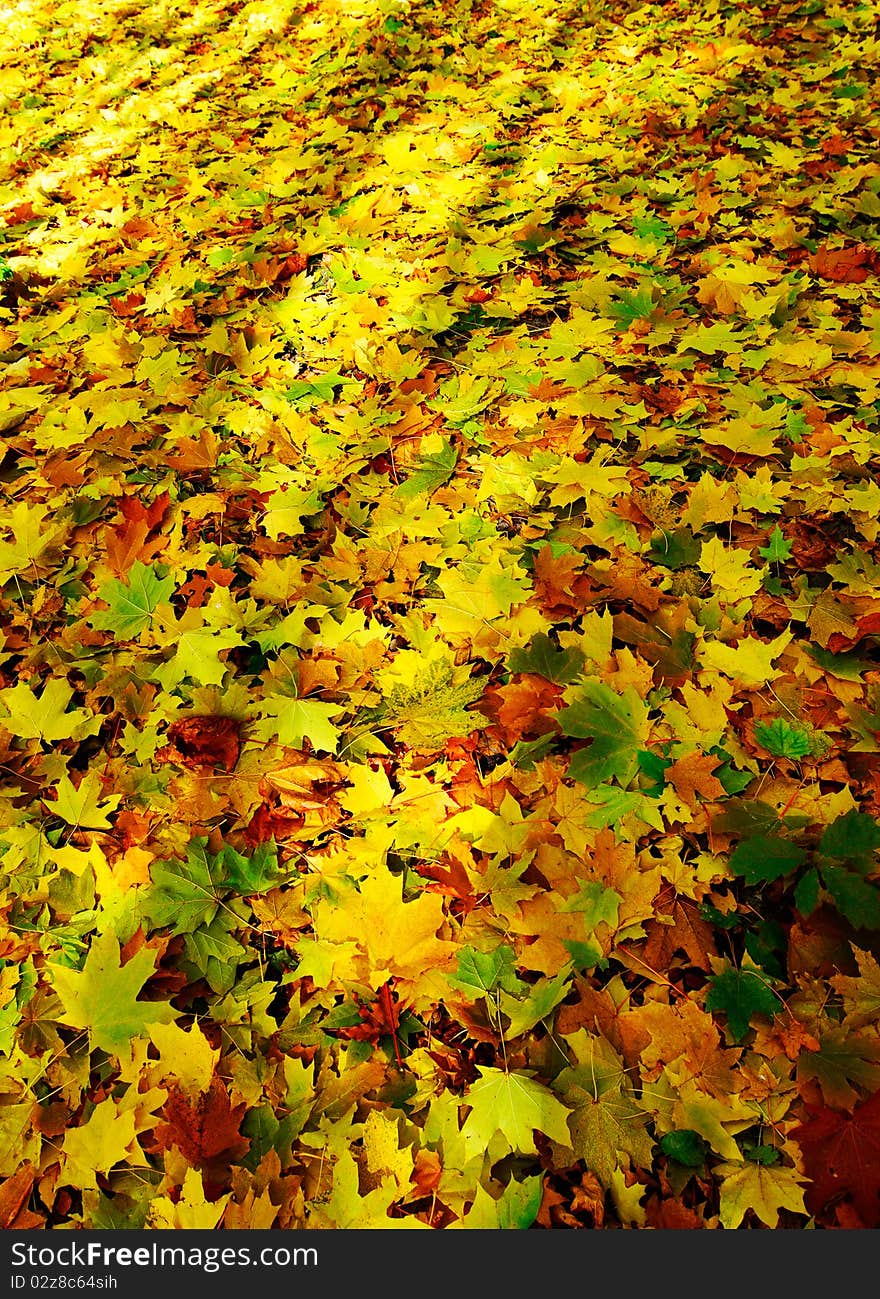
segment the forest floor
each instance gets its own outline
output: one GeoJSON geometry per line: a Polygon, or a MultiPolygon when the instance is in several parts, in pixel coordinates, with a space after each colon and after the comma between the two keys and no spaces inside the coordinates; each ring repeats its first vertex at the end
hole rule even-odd
{"type": "Polygon", "coordinates": [[[0,12],[0,418],[2,454],[0,706],[0,1227],[792,1228],[880,1226],[880,654],[880,298],[880,183],[874,6],[856,2],[605,4],[530,0],[259,0],[231,3],[8,0],[0,12]]]}

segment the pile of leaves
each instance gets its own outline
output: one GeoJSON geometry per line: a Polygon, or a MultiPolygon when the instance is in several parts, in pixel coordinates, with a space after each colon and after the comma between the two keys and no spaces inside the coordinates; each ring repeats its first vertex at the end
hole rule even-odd
{"type": "Polygon", "coordinates": [[[0,1226],[64,1228],[846,1228],[880,1226],[880,554],[880,332],[875,12],[859,0],[671,3],[427,0],[13,0],[3,9],[0,151],[2,430],[0,717],[0,1226]]]}

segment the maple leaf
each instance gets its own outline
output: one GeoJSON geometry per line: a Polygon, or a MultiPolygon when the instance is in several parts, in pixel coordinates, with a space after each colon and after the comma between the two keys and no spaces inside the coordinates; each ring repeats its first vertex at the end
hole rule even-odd
{"type": "Polygon", "coordinates": [[[496,1200],[479,1184],[475,1198],[461,1225],[465,1228],[486,1230],[499,1229],[526,1230],[533,1224],[541,1207],[543,1188],[543,1179],[539,1174],[519,1181],[513,1177],[496,1200]]]}
{"type": "Polygon", "coordinates": [[[849,1029],[855,1029],[880,1020],[880,966],[872,954],[854,946],[853,950],[859,969],[859,977],[854,977],[838,974],[831,977],[830,982],[835,991],[841,996],[845,1013],[844,1026],[849,1029]]]}
{"type": "Polygon", "coordinates": [[[766,1167],[759,1163],[726,1161],[715,1166],[713,1175],[722,1179],[720,1189],[720,1219],[722,1227],[733,1230],[739,1227],[747,1211],[751,1210],[767,1226],[772,1228],[778,1225],[780,1209],[802,1214],[806,1213],[803,1184],[807,1179],[792,1169],[780,1167],[766,1167]]]}
{"type": "Polygon", "coordinates": [[[148,1226],[162,1230],[211,1230],[217,1227],[231,1198],[229,1193],[207,1202],[202,1177],[195,1168],[186,1168],[180,1195],[175,1201],[168,1195],[159,1196],[151,1201],[148,1212],[148,1226]]]}
{"type": "Polygon", "coordinates": [[[726,791],[720,780],[712,774],[720,764],[720,759],[711,755],[694,752],[680,757],[668,767],[665,775],[681,798],[694,810],[700,801],[714,801],[725,796],[726,791]]]}
{"type": "Polygon", "coordinates": [[[706,1009],[724,1011],[727,1016],[729,1030],[734,1041],[740,1041],[748,1030],[751,1017],[756,1014],[773,1016],[780,1008],[780,1000],[764,978],[759,974],[749,970],[739,970],[729,967],[710,981],[706,1002],[706,1009]]]}
{"type": "Polygon", "coordinates": [[[871,816],[853,809],[829,823],[822,834],[819,844],[820,853],[827,858],[850,863],[862,869],[867,869],[872,865],[874,856],[880,846],[880,824],[871,816]]]}
{"type": "Polygon", "coordinates": [[[880,1089],[880,1037],[874,1032],[858,1032],[832,1025],[819,1032],[818,1049],[800,1052],[797,1073],[799,1082],[816,1079],[826,1104],[838,1108],[850,1108],[859,1101],[859,1093],[852,1084],[869,1091],[880,1089]]]}
{"type": "Polygon", "coordinates": [[[438,973],[451,960],[454,950],[452,944],[436,937],[438,931],[445,923],[442,900],[437,894],[424,893],[410,902],[403,902],[401,881],[385,868],[381,868],[361,882],[358,892],[347,898],[344,906],[335,906],[319,901],[314,910],[316,929],[324,939],[336,944],[355,943],[361,954],[356,964],[363,982],[376,989],[393,977],[415,985],[429,968],[438,973]]]}
{"type": "Polygon", "coordinates": [[[575,754],[569,766],[569,775],[591,789],[615,776],[625,785],[634,772],[637,749],[645,737],[648,711],[633,688],[628,686],[621,696],[602,682],[593,680],[579,687],[573,703],[560,712],[557,719],[565,735],[580,739],[590,739],[589,746],[575,754]]]}
{"type": "Polygon", "coordinates": [[[515,973],[516,959],[514,949],[506,945],[501,945],[485,953],[468,946],[459,949],[457,974],[448,976],[450,984],[474,996],[487,996],[500,987],[516,996],[528,988],[515,973]]]}
{"type": "Polygon", "coordinates": [[[757,549],[760,556],[766,560],[777,563],[786,562],[791,558],[793,543],[785,538],[778,523],[770,533],[767,547],[757,549]]]}
{"type": "Polygon", "coordinates": [[[397,489],[397,495],[406,502],[423,493],[429,495],[448,480],[454,472],[458,459],[458,454],[453,442],[438,435],[433,435],[422,440],[419,453],[406,479],[397,489]]]}
{"type": "Polygon", "coordinates": [[[699,651],[699,656],[702,664],[715,669],[741,684],[746,689],[757,688],[780,676],[781,672],[771,667],[792,639],[792,632],[783,632],[771,642],[763,642],[751,636],[732,646],[715,640],[703,641],[699,651]]]}
{"type": "Polygon", "coordinates": [[[805,1192],[806,1203],[812,1213],[821,1214],[834,1203],[845,1198],[851,1201],[865,1227],[880,1227],[880,1091],[858,1106],[849,1114],[822,1107],[807,1106],[808,1118],[793,1130],[792,1135],[803,1152],[805,1172],[811,1180],[805,1192]]]}
{"type": "Polygon", "coordinates": [[[799,845],[781,837],[769,835],[754,835],[742,841],[731,855],[729,864],[732,871],[743,876],[750,885],[777,879],[791,873],[807,859],[806,851],[799,845]]]}
{"type": "Polygon", "coordinates": [[[301,750],[307,738],[315,751],[336,752],[340,733],[338,729],[331,724],[330,719],[338,716],[343,711],[339,705],[325,704],[315,700],[294,698],[279,695],[269,697],[262,702],[263,719],[252,727],[254,738],[263,741],[273,739],[290,748],[301,750]]]}
{"type": "Polygon", "coordinates": [[[172,657],[154,672],[155,677],[165,691],[173,691],[186,677],[202,686],[222,684],[227,665],[220,657],[221,652],[242,645],[241,633],[230,627],[217,627],[206,624],[199,609],[191,609],[171,628],[175,650],[172,657]]]}
{"type": "Polygon", "coordinates": [[[198,1024],[193,1024],[188,1031],[183,1029],[175,1022],[155,1022],[148,1027],[149,1038],[159,1051],[159,1061],[154,1067],[154,1073],[159,1082],[171,1077],[175,1079],[182,1094],[187,1097],[207,1092],[220,1054],[219,1048],[212,1048],[198,1024]]]}
{"type": "Polygon", "coordinates": [[[66,1132],[62,1148],[66,1161],[63,1174],[66,1184],[81,1188],[97,1187],[96,1172],[107,1174],[117,1163],[146,1165],[147,1161],[136,1143],[136,1116],[132,1109],[124,1110],[109,1097],[96,1106],[85,1123],[66,1132]]]}
{"type": "Polygon", "coordinates": [[[484,691],[484,682],[475,678],[455,683],[452,665],[441,660],[426,665],[422,678],[412,686],[393,685],[387,693],[383,707],[376,716],[376,721],[395,730],[401,743],[416,749],[430,751],[441,748],[449,738],[468,735],[486,724],[483,716],[477,712],[467,711],[467,706],[481,697],[484,691]]]}
{"type": "Polygon", "coordinates": [[[400,1197],[400,1189],[394,1178],[388,1176],[377,1186],[364,1193],[360,1191],[358,1166],[351,1154],[346,1151],[337,1156],[333,1169],[332,1192],[326,1203],[313,1213],[314,1225],[327,1224],[339,1229],[424,1229],[425,1224],[410,1216],[394,1219],[389,1218],[388,1210],[400,1197]]]}
{"type": "Polygon", "coordinates": [[[648,1114],[633,1093],[618,1055],[603,1039],[590,1036],[582,1029],[570,1039],[582,1063],[562,1070],[553,1084],[571,1111],[569,1118],[570,1143],[575,1153],[606,1187],[610,1186],[621,1156],[630,1157],[637,1167],[651,1167],[654,1142],[647,1131],[648,1114]]]}
{"type": "Polygon", "coordinates": [[[584,655],[578,648],[558,649],[545,633],[539,633],[532,638],[527,648],[513,649],[508,658],[508,666],[512,672],[523,673],[535,673],[554,683],[563,685],[572,682],[579,676],[584,664],[584,655]]]}
{"type": "Polygon", "coordinates": [[[755,594],[760,588],[763,576],[761,572],[751,567],[749,553],[741,550],[728,548],[716,537],[702,544],[699,562],[700,569],[711,576],[713,587],[720,597],[727,600],[739,600],[755,594]]]}
{"type": "Polygon", "coordinates": [[[461,1129],[467,1151],[488,1148],[497,1132],[502,1136],[509,1149],[522,1153],[535,1153],[534,1131],[541,1132],[562,1145],[570,1145],[567,1123],[569,1110],[549,1089],[526,1073],[479,1066],[480,1078],[467,1089],[464,1099],[471,1109],[461,1129]]]}
{"type": "Polygon", "coordinates": [[[756,739],[772,754],[795,759],[807,757],[814,751],[814,741],[808,729],[797,723],[792,724],[783,718],[778,718],[768,723],[758,723],[755,728],[756,739]]]}
{"type": "Polygon", "coordinates": [[[673,956],[680,951],[685,953],[693,966],[707,971],[711,970],[710,956],[715,955],[716,949],[713,929],[700,915],[696,907],[685,899],[675,898],[668,912],[658,910],[657,919],[646,926],[647,940],[644,950],[644,959],[647,965],[656,970],[667,969],[673,956]]]}
{"type": "Polygon", "coordinates": [[[243,1102],[233,1108],[225,1083],[215,1075],[204,1093],[188,1097],[181,1089],[172,1086],[162,1111],[165,1122],[158,1124],[153,1133],[153,1142],[159,1150],[175,1145],[190,1164],[205,1171],[209,1177],[215,1178],[223,1168],[240,1159],[249,1150],[250,1140],[238,1131],[247,1107],[243,1102]]]}
{"type": "Polygon", "coordinates": [[[49,511],[47,506],[21,501],[10,510],[8,520],[3,520],[3,525],[9,529],[12,535],[12,541],[0,540],[0,583],[5,583],[14,575],[20,573],[41,573],[45,571],[46,561],[56,544],[67,531],[68,525],[57,520],[48,523],[49,511]]]}
{"type": "Polygon", "coordinates": [[[867,245],[854,245],[833,250],[823,243],[809,260],[811,269],[822,278],[843,284],[861,283],[867,278],[871,270],[876,268],[876,252],[867,245]]]}
{"type": "Polygon", "coordinates": [[[6,717],[0,717],[0,723],[8,723],[7,728],[19,739],[39,739],[51,744],[61,740],[74,738],[79,740],[100,730],[101,720],[85,709],[66,710],[74,691],[65,681],[50,677],[38,697],[23,680],[10,688],[0,690],[0,704],[5,709],[6,717]]]}
{"type": "Polygon", "coordinates": [[[123,582],[113,579],[100,588],[97,596],[109,606],[107,610],[94,612],[88,619],[89,625],[97,629],[110,631],[116,640],[130,640],[136,638],[152,621],[153,615],[160,604],[168,601],[175,588],[173,575],[160,577],[155,566],[148,566],[136,560],[129,571],[127,581],[123,582]]]}
{"type": "Polygon", "coordinates": [[[228,772],[232,771],[238,760],[240,749],[238,724],[233,718],[214,716],[191,716],[174,723],[168,729],[168,747],[156,754],[156,761],[162,760],[179,762],[183,766],[198,768],[220,766],[228,772]]]}
{"type": "Polygon", "coordinates": [[[78,971],[56,963],[49,963],[47,967],[62,1008],[62,1021],[76,1028],[87,1029],[93,1045],[111,1054],[119,1055],[126,1050],[131,1039],[144,1036],[151,1024],[173,1021],[179,1013],[166,1002],[145,1002],[137,999],[145,983],[155,973],[155,953],[143,946],[123,966],[120,961],[120,946],[114,935],[108,932],[96,936],[92,941],[82,969],[78,971]]]}
{"type": "Polygon", "coordinates": [[[102,797],[103,786],[99,776],[93,772],[88,772],[76,787],[66,774],[58,780],[55,786],[56,797],[54,802],[46,804],[53,815],[58,816],[68,824],[79,829],[111,829],[109,814],[115,810],[121,801],[122,796],[118,794],[102,797]]]}

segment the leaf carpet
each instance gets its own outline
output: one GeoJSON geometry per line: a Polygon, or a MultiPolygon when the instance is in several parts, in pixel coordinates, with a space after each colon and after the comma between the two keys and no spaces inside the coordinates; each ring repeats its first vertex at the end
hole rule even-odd
{"type": "Polygon", "coordinates": [[[17,0],[3,9],[0,72],[0,472],[0,876],[0,1226],[16,1228],[757,1229],[880,1226],[880,656],[878,41],[868,3],[523,4],[516,0],[260,0],[213,3],[17,0]]]}

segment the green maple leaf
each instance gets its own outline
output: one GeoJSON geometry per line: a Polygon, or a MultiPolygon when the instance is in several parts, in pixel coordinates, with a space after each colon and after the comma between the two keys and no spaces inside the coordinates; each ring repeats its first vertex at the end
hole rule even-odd
{"type": "Polygon", "coordinates": [[[564,901],[559,908],[562,913],[582,913],[587,927],[591,932],[600,923],[604,922],[613,927],[617,926],[619,907],[623,897],[614,890],[606,887],[599,881],[592,880],[581,883],[579,890],[564,901]]]}
{"type": "MultiPolygon", "coordinates": [[[[610,1187],[614,1173],[620,1167],[620,1155],[628,1156],[637,1167],[650,1167],[653,1157],[653,1141],[647,1130],[648,1114],[629,1084],[621,1059],[605,1040],[580,1031],[567,1039],[582,1060],[577,1065],[564,1069],[555,1079],[554,1088],[561,1093],[570,1113],[568,1122],[570,1134],[569,1144],[604,1186],[610,1187]]],[[[554,1152],[565,1159],[566,1151],[554,1152]]]]}
{"type": "Polygon", "coordinates": [[[668,1157],[688,1168],[702,1167],[705,1163],[708,1151],[708,1145],[699,1133],[691,1129],[679,1129],[665,1134],[660,1141],[660,1148],[668,1157]]]}
{"type": "Polygon", "coordinates": [[[225,844],[216,859],[231,887],[237,892],[244,895],[254,895],[270,889],[278,882],[279,872],[277,850],[274,842],[258,844],[250,858],[238,853],[230,845],[225,844]]]}
{"type": "Polygon", "coordinates": [[[95,612],[87,621],[94,629],[111,631],[116,640],[128,640],[136,638],[151,622],[153,614],[158,606],[169,599],[175,587],[173,576],[159,577],[155,566],[147,566],[137,561],[131,566],[126,583],[114,579],[104,585],[98,593],[99,598],[109,605],[108,610],[95,612]]]}
{"type": "Polygon", "coordinates": [[[873,1093],[880,1087],[880,1039],[874,1031],[855,1032],[833,1024],[819,1034],[819,1051],[802,1051],[798,1058],[798,1080],[815,1079],[819,1085],[826,1103],[834,1108],[849,1109],[859,1100],[859,1093],[852,1084],[873,1093]]]}
{"type": "Polygon", "coordinates": [[[781,529],[777,523],[770,534],[767,547],[758,548],[758,554],[766,560],[776,562],[786,562],[791,556],[793,548],[793,543],[785,539],[781,529]]]}
{"type": "Polygon", "coordinates": [[[277,850],[273,844],[259,844],[251,857],[246,857],[227,844],[214,856],[207,852],[207,838],[197,836],[187,845],[185,859],[155,860],[150,867],[152,887],[143,893],[140,900],[141,911],[155,927],[173,926],[173,932],[191,934],[201,927],[211,925],[228,894],[254,895],[272,888],[278,879],[277,850]]]}
{"type": "Polygon", "coordinates": [[[542,979],[530,987],[526,986],[527,995],[523,997],[521,992],[515,997],[503,992],[499,998],[500,1008],[509,1020],[507,1032],[511,1038],[517,1038],[532,1028],[540,1021],[544,1021],[571,990],[571,967],[566,966],[553,978],[542,979]]]}
{"type": "Polygon", "coordinates": [[[755,728],[756,739],[771,753],[776,756],[798,759],[809,756],[813,752],[814,744],[809,730],[798,723],[792,724],[782,718],[777,718],[768,723],[758,723],[755,728]]]}
{"type": "Polygon", "coordinates": [[[569,1146],[568,1110],[549,1089],[524,1073],[479,1066],[480,1079],[469,1088],[464,1098],[471,1109],[461,1130],[467,1149],[486,1149],[497,1133],[501,1134],[513,1151],[535,1154],[534,1130],[540,1131],[562,1145],[569,1146]]]}
{"type": "Polygon", "coordinates": [[[683,527],[669,531],[660,531],[651,538],[649,553],[652,560],[659,565],[674,570],[696,565],[701,554],[701,545],[689,528],[683,527]]]}
{"type": "Polygon", "coordinates": [[[216,915],[223,896],[223,872],[216,859],[209,856],[206,850],[207,838],[195,838],[186,847],[186,859],[155,860],[149,868],[153,886],[145,892],[140,900],[141,911],[154,927],[173,926],[173,933],[191,933],[201,925],[210,923],[216,915]]]}
{"type": "Polygon", "coordinates": [[[512,1177],[497,1200],[478,1182],[473,1202],[462,1224],[467,1229],[493,1230],[498,1229],[514,1229],[525,1230],[532,1225],[540,1208],[543,1190],[543,1177],[539,1174],[519,1181],[512,1177]]]}
{"type": "Polygon", "coordinates": [[[397,488],[396,495],[405,502],[411,500],[420,494],[430,494],[448,481],[456,467],[458,456],[454,443],[449,439],[442,439],[437,450],[420,454],[406,480],[397,488]]]}
{"type": "Polygon", "coordinates": [[[525,771],[534,771],[536,763],[546,757],[553,747],[556,736],[552,731],[533,741],[518,741],[510,752],[510,760],[511,764],[525,771]]]}
{"type": "MultiPolygon", "coordinates": [[[[597,808],[584,818],[586,824],[595,828],[618,827],[628,815],[632,815],[643,823],[661,831],[665,828],[663,818],[655,798],[638,791],[630,791],[614,786],[604,784],[591,789],[587,801],[597,808]]],[[[582,779],[577,773],[580,754],[575,754],[567,774],[574,779],[582,779]]]]}
{"type": "Polygon", "coordinates": [[[777,879],[792,872],[806,860],[806,851],[796,844],[776,836],[756,835],[745,840],[739,844],[730,857],[730,868],[735,874],[743,876],[748,884],[752,885],[777,879]]]}
{"type": "Polygon", "coordinates": [[[275,739],[281,744],[290,748],[300,750],[304,747],[304,741],[308,739],[313,749],[336,753],[340,731],[329,722],[343,711],[341,705],[327,704],[314,700],[275,695],[262,700],[261,708],[264,715],[253,729],[254,738],[264,741],[275,739]]]}
{"type": "Polygon", "coordinates": [[[626,328],[636,320],[650,318],[655,308],[652,295],[652,286],[643,282],[636,290],[626,290],[622,292],[618,300],[609,304],[608,313],[626,328]]]}
{"type": "Polygon", "coordinates": [[[47,967],[63,1009],[60,1021],[75,1028],[88,1030],[92,1045],[111,1054],[124,1054],[132,1038],[143,1037],[150,1024],[172,1022],[179,1014],[168,1002],[144,1002],[137,1000],[138,994],[155,970],[156,953],[144,946],[125,965],[121,965],[119,942],[111,932],[95,936],[81,972],[53,963],[47,967]]]}
{"type": "Polygon", "coordinates": [[[843,680],[854,681],[861,681],[865,672],[871,670],[874,666],[868,659],[860,658],[856,652],[833,653],[816,645],[806,645],[806,651],[819,665],[823,670],[831,675],[843,680]]]}
{"type": "Polygon", "coordinates": [[[708,1010],[725,1012],[733,1041],[739,1042],[748,1031],[750,1018],[756,1014],[774,1016],[780,1009],[780,1000],[764,978],[750,970],[737,970],[730,967],[709,981],[705,1004],[708,1010]]]}
{"type": "Polygon", "coordinates": [[[485,954],[468,945],[458,951],[458,968],[456,974],[447,977],[452,986],[462,989],[472,997],[487,996],[500,987],[514,995],[520,995],[529,987],[515,974],[516,958],[513,948],[502,944],[485,954]]]}
{"type": "Polygon", "coordinates": [[[235,985],[239,964],[245,959],[246,953],[240,942],[232,936],[232,928],[237,922],[236,917],[218,913],[209,925],[201,926],[185,937],[185,953],[197,973],[203,975],[214,992],[222,995],[230,991],[235,985]]]}
{"type": "Polygon", "coordinates": [[[823,865],[820,870],[822,883],[839,911],[855,928],[875,930],[880,929],[880,890],[857,873],[839,866],[823,865]]]}
{"type": "Polygon", "coordinates": [[[642,747],[648,713],[647,708],[631,685],[620,695],[599,680],[590,680],[582,686],[575,701],[559,713],[557,719],[565,736],[590,740],[590,746],[573,755],[568,775],[591,789],[615,776],[623,785],[632,777],[636,767],[638,749],[642,747]]]}
{"type": "Polygon", "coordinates": [[[520,673],[535,673],[556,684],[567,684],[575,680],[579,675],[585,662],[584,656],[578,648],[558,649],[548,635],[538,632],[530,642],[527,648],[517,648],[512,650],[508,658],[508,665],[511,672],[520,673]]]}
{"type": "Polygon", "coordinates": [[[880,825],[869,815],[853,809],[829,824],[823,832],[819,844],[819,850],[822,856],[836,860],[850,862],[862,868],[870,868],[875,854],[880,847],[880,825]]]}

